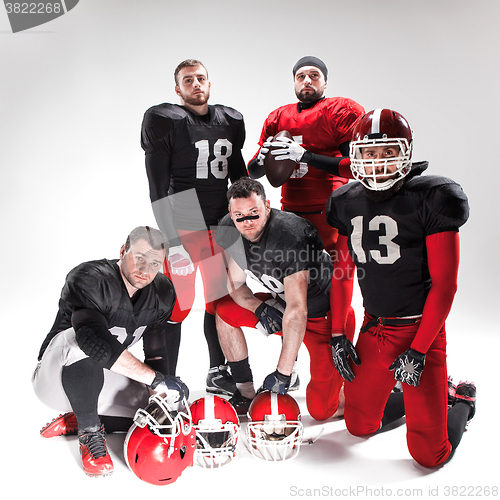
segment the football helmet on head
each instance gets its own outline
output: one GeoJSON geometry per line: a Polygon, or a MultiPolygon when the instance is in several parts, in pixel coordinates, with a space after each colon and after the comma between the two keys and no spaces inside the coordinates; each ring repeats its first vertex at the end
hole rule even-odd
{"type": "Polygon", "coordinates": [[[295,458],[298,454],[303,436],[303,426],[301,419],[300,409],[294,398],[288,394],[281,395],[267,391],[262,391],[254,398],[249,408],[248,415],[249,420],[246,430],[246,434],[251,453],[258,458],[270,461],[280,461],[295,458]]]}
{"type": "Polygon", "coordinates": [[[226,399],[213,395],[208,395],[193,402],[190,409],[196,434],[196,448],[194,454],[194,463],[204,468],[216,468],[225,465],[238,455],[239,419],[234,408],[226,399]]]}
{"type": "Polygon", "coordinates": [[[350,147],[351,170],[355,179],[359,180],[369,190],[381,191],[389,189],[398,181],[407,175],[411,168],[411,161],[413,141],[413,134],[407,121],[400,113],[387,109],[375,109],[362,116],[355,122],[350,147]]]}
{"type": "Polygon", "coordinates": [[[178,479],[186,467],[192,465],[196,441],[196,435],[190,412],[185,399],[173,405],[167,405],[165,395],[157,393],[152,395],[146,408],[137,410],[134,419],[134,423],[129,430],[124,441],[124,454],[127,465],[138,478],[151,484],[162,485],[173,483],[178,479]]]}

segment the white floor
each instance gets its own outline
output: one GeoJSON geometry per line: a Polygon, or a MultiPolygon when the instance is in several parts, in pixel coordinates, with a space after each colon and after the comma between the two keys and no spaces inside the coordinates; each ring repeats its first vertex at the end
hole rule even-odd
{"type": "MultiPolygon", "coordinates": [[[[122,449],[124,434],[108,435],[108,446],[115,465],[114,475],[106,478],[90,479],[82,473],[76,437],[45,440],[38,436],[39,428],[56,415],[36,400],[24,373],[22,387],[12,402],[19,412],[17,419],[9,419],[5,408],[3,417],[8,421],[3,425],[4,433],[15,435],[15,445],[3,450],[2,461],[8,461],[10,472],[6,481],[15,485],[19,493],[67,495],[72,500],[93,498],[91,495],[124,494],[127,499],[154,491],[161,494],[189,495],[215,495],[241,499],[305,497],[404,497],[457,496],[464,493],[470,496],[498,495],[497,458],[493,458],[498,446],[497,418],[499,409],[497,387],[488,353],[499,353],[500,342],[494,330],[476,326],[473,332],[466,319],[453,315],[448,322],[449,372],[457,381],[461,378],[474,380],[478,386],[479,398],[477,413],[465,434],[453,460],[443,467],[433,470],[424,469],[413,461],[406,448],[404,420],[398,427],[369,439],[355,438],[348,433],[343,420],[316,422],[307,413],[305,402],[305,389],[308,379],[308,355],[305,347],[300,350],[299,365],[302,384],[299,391],[293,393],[303,412],[302,420],[305,426],[305,439],[299,455],[295,460],[281,463],[269,463],[252,457],[245,447],[243,432],[240,456],[230,464],[218,470],[205,470],[196,466],[188,468],[174,484],[162,487],[150,485],[137,479],[125,466],[122,449]],[[306,444],[321,432],[321,437],[313,444],[306,444]]],[[[191,389],[190,402],[202,396],[208,360],[202,329],[202,310],[198,306],[185,321],[178,373],[191,389]]],[[[256,383],[273,370],[280,344],[277,338],[266,338],[255,331],[248,331],[250,358],[256,383]]]]}

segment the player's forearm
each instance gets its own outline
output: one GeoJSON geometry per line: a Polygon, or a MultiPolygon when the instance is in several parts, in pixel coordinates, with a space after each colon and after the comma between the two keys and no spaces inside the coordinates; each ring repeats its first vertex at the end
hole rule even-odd
{"type": "Polygon", "coordinates": [[[299,307],[294,308],[287,305],[283,318],[283,338],[282,347],[277,366],[277,370],[284,375],[290,375],[301,345],[303,341],[307,324],[307,308],[299,307]]]}
{"type": "Polygon", "coordinates": [[[127,350],[122,352],[122,353],[111,367],[111,371],[125,376],[138,382],[150,385],[155,378],[156,374],[154,370],[139,360],[127,350]]]}
{"type": "Polygon", "coordinates": [[[231,291],[230,290],[230,295],[234,302],[240,306],[253,312],[262,304],[262,301],[255,297],[255,296],[249,287],[245,283],[237,282],[233,282],[233,287],[231,291]]]}

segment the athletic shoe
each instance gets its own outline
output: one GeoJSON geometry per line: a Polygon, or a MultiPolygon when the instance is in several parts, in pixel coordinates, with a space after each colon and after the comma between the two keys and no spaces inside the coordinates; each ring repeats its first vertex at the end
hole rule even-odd
{"type": "Polygon", "coordinates": [[[210,368],[206,380],[206,392],[214,394],[218,394],[232,396],[236,390],[236,385],[226,365],[222,365],[210,368]]]}
{"type": "Polygon", "coordinates": [[[473,382],[465,381],[461,381],[456,388],[454,405],[460,403],[466,403],[470,407],[468,420],[467,423],[474,417],[476,408],[475,409],[476,397],[476,387],[473,382]]]}
{"type": "Polygon", "coordinates": [[[300,380],[298,370],[293,369],[291,375],[291,380],[288,392],[299,390],[300,386],[300,380]]]}
{"type": "Polygon", "coordinates": [[[75,416],[73,412],[70,412],[60,415],[42,428],[40,432],[41,437],[45,438],[49,438],[66,435],[76,435],[78,431],[78,426],[77,421],[75,416]]]}
{"type": "Polygon", "coordinates": [[[105,431],[102,424],[96,431],[87,430],[89,431],[82,430],[78,432],[83,468],[84,472],[91,477],[102,477],[112,474],[114,468],[113,463],[106,447],[105,431]]]}
{"type": "Polygon", "coordinates": [[[236,389],[233,395],[229,400],[229,402],[235,409],[238,415],[246,415],[252,400],[241,395],[240,390],[236,389]]]}
{"type": "Polygon", "coordinates": [[[448,376],[448,409],[452,407],[454,405],[457,386],[453,383],[453,381],[452,377],[448,376]]]}

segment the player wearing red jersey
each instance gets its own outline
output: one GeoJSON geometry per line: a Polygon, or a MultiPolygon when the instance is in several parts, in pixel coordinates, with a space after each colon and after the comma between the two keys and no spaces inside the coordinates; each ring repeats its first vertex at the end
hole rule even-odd
{"type": "Polygon", "coordinates": [[[346,183],[346,179],[334,175],[309,164],[305,160],[310,160],[313,155],[332,157],[347,156],[353,123],[364,111],[363,107],[351,99],[342,97],[334,97],[328,98],[324,95],[327,84],[328,71],[324,63],[316,57],[307,56],[300,59],[293,68],[296,95],[300,102],[282,106],[270,113],[264,123],[259,141],[260,149],[248,165],[249,176],[253,178],[258,178],[264,176],[262,146],[269,137],[274,137],[279,131],[286,130],[291,133],[297,143],[301,145],[299,154],[288,154],[288,157],[297,161],[297,167],[288,181],[283,184],[281,201],[283,210],[293,212],[311,221],[317,228],[327,251],[332,255],[337,237],[337,230],[326,223],[324,212],[326,202],[332,191],[346,183]],[[305,149],[308,153],[304,159],[305,149]]]}
{"type": "Polygon", "coordinates": [[[207,378],[207,391],[232,395],[235,387],[225,364],[225,359],[219,344],[215,323],[216,301],[228,293],[225,285],[226,271],[220,247],[215,243],[215,227],[227,211],[226,193],[229,179],[233,181],[247,174],[241,151],[246,136],[242,114],[227,106],[208,104],[211,86],[206,68],[199,61],[190,59],[179,64],[174,73],[175,90],[181,101],[181,105],[167,103],[154,106],[146,111],[142,125],[141,142],[144,151],[152,205],[159,228],[168,236],[171,248],[165,270],[174,283],[178,299],[169,326],[169,373],[175,374],[181,335],[181,323],[189,313],[195,297],[195,275],[199,268],[203,280],[206,306],[204,330],[209,352],[210,369],[207,378]]]}
{"type": "Polygon", "coordinates": [[[459,258],[458,229],[468,220],[469,210],[467,198],[458,184],[445,177],[420,175],[427,167],[427,162],[411,163],[413,136],[407,121],[399,113],[386,109],[378,109],[365,114],[354,126],[350,157],[353,176],[360,181],[342,187],[332,194],[327,205],[327,221],[339,230],[337,250],[340,257],[335,269],[331,292],[337,299],[332,303],[333,335],[331,342],[335,365],[347,381],[345,385],[345,421],[349,431],[356,436],[368,435],[406,413],[408,448],[414,459],[424,467],[434,467],[449,459],[459,443],[467,422],[474,416],[476,389],[473,383],[464,382],[455,387],[448,382],[446,364],[446,342],[445,321],[451,308],[456,289],[459,258]],[[343,334],[352,292],[350,281],[356,266],[366,316],[355,349],[343,334]],[[402,394],[391,393],[395,379],[402,382],[402,394]],[[349,365],[349,357],[357,366],[349,365]]]}

